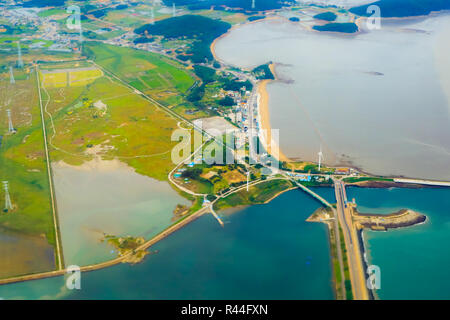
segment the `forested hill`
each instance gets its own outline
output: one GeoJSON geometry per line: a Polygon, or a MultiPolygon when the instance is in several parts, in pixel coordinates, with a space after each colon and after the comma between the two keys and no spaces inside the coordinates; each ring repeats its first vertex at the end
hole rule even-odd
{"type": "Polygon", "coordinates": [[[213,60],[212,54],[210,50],[210,46],[214,39],[227,32],[231,26],[229,23],[196,15],[182,15],[184,16],[174,17],[158,21],[153,24],[147,24],[136,29],[135,33],[145,36],[158,35],[170,39],[182,38],[191,39],[195,39],[189,53],[193,55],[191,59],[194,63],[199,63],[213,60]]]}
{"type": "Polygon", "coordinates": [[[450,10],[450,0],[380,0],[373,3],[361,6],[355,7],[350,9],[351,12],[362,16],[368,16],[372,14],[367,12],[367,8],[371,5],[376,5],[380,7],[381,11],[381,17],[404,17],[411,16],[428,15],[431,11],[450,10]]]}

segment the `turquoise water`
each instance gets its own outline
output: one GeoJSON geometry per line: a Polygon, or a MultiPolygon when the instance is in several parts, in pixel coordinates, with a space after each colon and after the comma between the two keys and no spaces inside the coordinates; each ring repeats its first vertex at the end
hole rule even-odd
{"type": "MultiPolygon", "coordinates": [[[[4,286],[0,286],[0,296],[6,299],[17,298],[37,299],[42,298],[94,299],[333,299],[329,250],[326,227],[320,224],[304,222],[306,218],[319,206],[318,202],[302,192],[295,190],[280,196],[268,204],[249,207],[231,215],[224,215],[225,228],[221,228],[215,219],[210,215],[205,215],[154,246],[159,252],[146,258],[144,262],[135,266],[121,265],[93,272],[82,274],[82,289],[78,292],[65,290],[63,277],[35,281],[4,286]]],[[[326,196],[332,196],[332,189],[321,189],[320,192],[326,196]]]]}
{"type": "Polygon", "coordinates": [[[381,268],[381,289],[376,292],[381,299],[450,299],[450,252],[449,248],[450,240],[450,189],[367,189],[349,188],[347,193],[350,198],[355,197],[360,211],[376,213],[388,213],[403,208],[409,208],[427,215],[429,219],[425,224],[399,230],[392,230],[387,232],[365,231],[364,235],[370,263],[377,265],[381,268]]]}
{"type": "Polygon", "coordinates": [[[189,201],[180,196],[169,184],[136,173],[134,169],[118,161],[97,160],[86,163],[78,167],[66,165],[60,163],[53,166],[54,177],[60,224],[64,260],[67,265],[84,265],[93,264],[109,260],[117,256],[117,252],[107,243],[103,241],[104,234],[118,236],[142,236],[148,239],[157,234],[172,224],[173,211],[177,204],[189,205],[189,201]]]}
{"type": "MultiPolygon", "coordinates": [[[[134,266],[120,265],[82,275],[82,290],[70,291],[64,288],[64,277],[0,286],[0,297],[5,299],[18,298],[36,299],[41,298],[93,299],[333,299],[327,230],[324,225],[304,221],[320,204],[301,191],[295,190],[280,196],[268,204],[249,207],[231,215],[224,215],[225,228],[221,228],[211,215],[205,215],[154,246],[160,252],[147,257],[143,263],[134,266]]],[[[426,224],[387,232],[364,232],[370,262],[381,267],[381,289],[377,291],[380,299],[450,299],[450,254],[448,247],[450,240],[450,189],[376,189],[348,188],[349,199],[355,197],[360,211],[365,212],[388,213],[403,208],[409,208],[426,214],[430,219],[426,224]]],[[[334,191],[330,188],[316,188],[317,192],[331,202],[334,198],[334,191]]]]}

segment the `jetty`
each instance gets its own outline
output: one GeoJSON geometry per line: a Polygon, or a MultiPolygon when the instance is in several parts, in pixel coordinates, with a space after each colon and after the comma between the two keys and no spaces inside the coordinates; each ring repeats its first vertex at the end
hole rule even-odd
{"type": "Polygon", "coordinates": [[[360,213],[353,207],[353,218],[355,222],[356,227],[359,229],[368,228],[366,229],[385,231],[389,229],[396,228],[407,227],[422,223],[426,221],[426,216],[412,210],[406,209],[402,209],[394,213],[388,214],[364,214],[360,213]]]}

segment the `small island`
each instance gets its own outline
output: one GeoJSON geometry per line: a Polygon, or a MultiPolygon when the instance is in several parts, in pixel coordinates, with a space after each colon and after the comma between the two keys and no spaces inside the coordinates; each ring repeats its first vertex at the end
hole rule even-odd
{"type": "Polygon", "coordinates": [[[313,18],[319,20],[323,20],[331,22],[336,20],[337,16],[335,13],[331,12],[325,12],[314,15],[313,18]]]}
{"type": "Polygon", "coordinates": [[[116,249],[119,257],[124,257],[123,263],[127,263],[134,264],[141,262],[144,258],[149,253],[146,249],[140,250],[138,249],[141,245],[145,243],[144,237],[133,237],[129,236],[123,237],[119,237],[105,234],[101,242],[105,241],[116,249]]]}
{"type": "Polygon", "coordinates": [[[327,23],[329,24],[313,26],[313,29],[317,31],[326,32],[332,32],[351,33],[355,33],[359,30],[357,25],[354,23],[327,23]]]}

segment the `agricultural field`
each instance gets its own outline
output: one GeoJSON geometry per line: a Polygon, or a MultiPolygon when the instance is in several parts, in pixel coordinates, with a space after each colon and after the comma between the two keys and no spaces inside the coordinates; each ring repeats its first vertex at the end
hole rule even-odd
{"type": "Polygon", "coordinates": [[[42,85],[46,87],[54,87],[79,86],[83,86],[87,85],[91,83],[96,79],[102,76],[103,72],[99,69],[94,67],[89,67],[85,68],[60,69],[52,70],[42,70],[40,73],[42,85]]]}
{"type": "Polygon", "coordinates": [[[195,14],[204,16],[213,19],[219,19],[223,21],[227,22],[233,25],[236,24],[242,23],[246,21],[247,21],[248,17],[246,14],[215,10],[203,10],[199,11],[196,11],[195,14]]]}
{"type": "Polygon", "coordinates": [[[53,161],[62,160],[67,163],[76,165],[91,160],[96,157],[107,159],[117,158],[135,168],[137,172],[160,180],[166,180],[168,173],[174,165],[170,159],[172,147],[177,143],[170,140],[173,130],[177,129],[177,121],[161,109],[134,92],[129,88],[107,76],[103,75],[89,84],[82,86],[68,86],[62,87],[42,86],[42,94],[46,108],[51,116],[49,131],[49,141],[53,161]]]}
{"type": "MultiPolygon", "coordinates": [[[[141,5],[126,8],[121,10],[114,10],[108,11],[106,15],[103,20],[119,25],[126,28],[134,28],[140,25],[151,22],[151,10],[152,6],[144,4],[139,4],[141,5]]],[[[155,4],[153,14],[155,20],[159,20],[167,18],[171,16],[171,12],[166,12],[162,6],[155,4]]]]}
{"type": "Polygon", "coordinates": [[[14,69],[15,84],[11,84],[9,80],[9,73],[0,74],[0,180],[9,182],[10,195],[13,206],[12,210],[5,210],[4,195],[3,188],[0,194],[2,211],[0,213],[0,252],[3,257],[8,256],[8,259],[0,259],[0,278],[15,275],[53,270],[55,266],[54,254],[55,236],[50,200],[50,194],[47,170],[45,159],[43,134],[39,108],[36,73],[31,69],[27,71],[14,69]],[[15,133],[8,133],[8,125],[6,109],[10,110],[15,133]]]}
{"type": "Polygon", "coordinates": [[[170,108],[174,108],[184,116],[183,112],[195,107],[184,98],[197,80],[195,76],[181,64],[171,59],[155,53],[140,51],[128,48],[112,46],[94,42],[90,42],[85,44],[84,48],[87,55],[91,58],[99,65],[107,70],[112,72],[121,79],[135,88],[150,96],[157,101],[170,108]]]}

